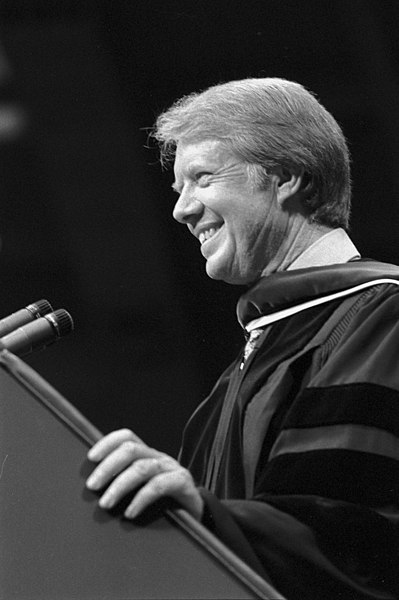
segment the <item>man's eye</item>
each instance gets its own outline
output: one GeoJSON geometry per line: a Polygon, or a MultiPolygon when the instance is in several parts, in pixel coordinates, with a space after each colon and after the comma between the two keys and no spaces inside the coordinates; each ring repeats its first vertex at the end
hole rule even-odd
{"type": "Polygon", "coordinates": [[[207,172],[198,172],[195,177],[195,181],[200,184],[205,185],[208,183],[211,173],[207,172]]]}

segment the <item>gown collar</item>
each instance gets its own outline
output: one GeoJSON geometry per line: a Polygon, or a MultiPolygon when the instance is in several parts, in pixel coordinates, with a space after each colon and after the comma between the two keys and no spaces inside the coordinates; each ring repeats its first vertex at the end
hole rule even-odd
{"type": "Polygon", "coordinates": [[[260,279],[239,299],[237,307],[237,318],[243,327],[252,320],[313,299],[371,281],[386,278],[399,280],[399,266],[379,262],[368,259],[361,259],[341,264],[336,264],[318,267],[312,267],[274,273],[260,279]]]}

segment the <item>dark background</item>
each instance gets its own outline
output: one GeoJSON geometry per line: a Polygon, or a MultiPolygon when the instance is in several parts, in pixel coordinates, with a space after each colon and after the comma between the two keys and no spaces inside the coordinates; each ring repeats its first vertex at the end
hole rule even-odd
{"type": "Polygon", "coordinates": [[[59,344],[25,359],[104,432],[123,426],[133,427],[148,443],[169,452],[176,453],[183,424],[241,345],[241,333],[235,319],[235,303],[242,289],[207,279],[197,242],[170,217],[175,197],[171,190],[172,174],[161,170],[155,149],[147,145],[147,131],[159,113],[182,95],[225,80],[254,76],[277,76],[296,80],[313,90],[341,124],[349,140],[353,161],[354,198],[352,236],[363,255],[399,263],[398,229],[399,89],[398,40],[399,2],[379,0],[292,1],[276,0],[228,2],[132,0],[110,1],[7,0],[0,3],[1,40],[0,67],[0,227],[2,250],[0,257],[0,316],[4,316],[42,297],[70,311],[75,321],[75,332],[59,344]]]}

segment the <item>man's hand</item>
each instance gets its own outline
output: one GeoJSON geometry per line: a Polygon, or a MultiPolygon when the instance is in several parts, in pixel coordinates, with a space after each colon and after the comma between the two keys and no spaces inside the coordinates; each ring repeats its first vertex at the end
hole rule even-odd
{"type": "Polygon", "coordinates": [[[201,519],[203,511],[203,501],[189,471],[185,469],[173,458],[146,445],[131,431],[126,428],[112,432],[104,437],[91,448],[88,454],[89,460],[99,463],[85,483],[90,490],[98,490],[109,485],[99,500],[99,505],[105,509],[110,509],[129,493],[139,488],[132,501],[124,512],[126,518],[134,518],[155,501],[165,496],[172,497],[197,519],[201,519]]]}

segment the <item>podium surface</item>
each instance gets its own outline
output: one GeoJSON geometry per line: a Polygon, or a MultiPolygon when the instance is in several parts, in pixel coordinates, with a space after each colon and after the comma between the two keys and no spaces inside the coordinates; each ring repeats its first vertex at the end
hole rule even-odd
{"type": "Polygon", "coordinates": [[[97,507],[97,496],[85,488],[84,483],[93,466],[85,457],[88,449],[95,440],[95,428],[71,405],[29,367],[7,351],[2,351],[0,358],[0,599],[5,600],[111,600],[157,598],[281,598],[269,585],[219,543],[212,535],[198,524],[196,535],[173,523],[160,511],[144,526],[105,512],[97,507]]]}

